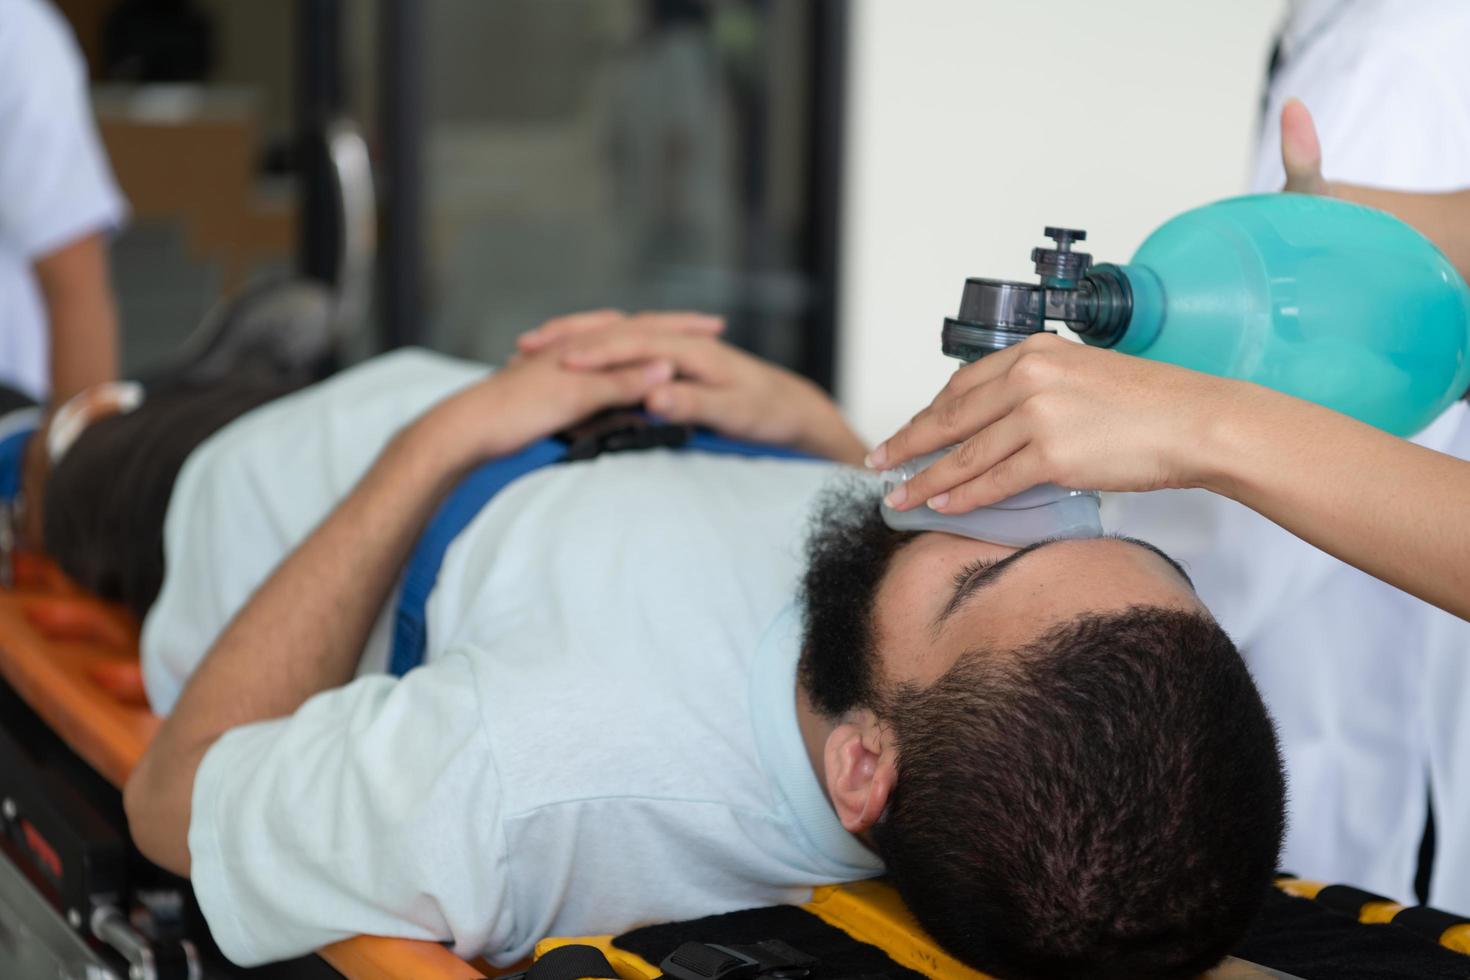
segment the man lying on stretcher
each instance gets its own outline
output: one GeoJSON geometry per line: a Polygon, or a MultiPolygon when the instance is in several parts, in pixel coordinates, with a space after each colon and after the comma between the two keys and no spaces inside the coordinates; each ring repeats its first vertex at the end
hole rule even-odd
{"type": "Polygon", "coordinates": [[[502,371],[415,351],[384,356],[291,395],[243,384],[151,397],[139,410],[93,422],[48,475],[41,518],[48,548],[80,581],[146,612],[141,655],[151,704],[169,718],[125,790],[136,844],[158,864],[189,875],[219,946],[242,965],[286,958],[359,932],[445,941],[509,964],[548,934],[586,934],[806,898],[812,885],[890,874],[925,927],[957,956],[1007,977],[1186,977],[1212,965],[1242,935],[1270,883],[1283,826],[1283,788],[1272,727],[1240,659],[1173,562],[1144,544],[1114,539],[1043,543],[1020,551],[938,533],[895,533],[882,524],[871,490],[842,474],[864,451],[831,402],[808,382],[720,343],[708,317],[589,314],[548,323],[502,371]],[[825,458],[756,458],[676,450],[617,453],[540,468],[497,493],[449,545],[426,606],[424,664],[400,679],[385,673],[401,574],[429,517],[466,472],[607,407],[642,403],[664,416],[825,458]]]}

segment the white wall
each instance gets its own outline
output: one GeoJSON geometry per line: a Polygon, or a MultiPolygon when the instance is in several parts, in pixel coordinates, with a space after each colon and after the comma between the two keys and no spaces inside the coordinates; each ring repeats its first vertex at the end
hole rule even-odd
{"type": "Polygon", "coordinates": [[[1035,280],[1029,257],[1046,224],[1086,228],[1094,261],[1125,261],[1150,230],[1178,211],[1242,191],[1246,183],[1266,58],[1283,9],[1283,0],[1113,0],[853,0],[838,371],[839,396],[865,438],[882,439],[932,397],[956,365],[938,350],[942,317],[955,314],[966,275],[1035,280]]]}

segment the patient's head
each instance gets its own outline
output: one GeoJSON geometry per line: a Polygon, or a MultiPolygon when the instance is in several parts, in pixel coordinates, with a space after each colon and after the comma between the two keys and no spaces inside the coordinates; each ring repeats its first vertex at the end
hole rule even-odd
{"type": "Polygon", "coordinates": [[[799,676],[804,696],[832,728],[822,750],[828,793],[845,827],[871,837],[908,905],[934,937],[961,959],[1006,977],[1189,977],[1213,965],[1241,937],[1269,888],[1283,833],[1284,785],[1273,728],[1236,648],[1199,603],[1183,571],[1148,545],[1121,539],[1049,542],[1019,550],[942,534],[894,532],[883,525],[873,497],[849,490],[828,500],[813,530],[805,588],[807,622],[799,676]]]}

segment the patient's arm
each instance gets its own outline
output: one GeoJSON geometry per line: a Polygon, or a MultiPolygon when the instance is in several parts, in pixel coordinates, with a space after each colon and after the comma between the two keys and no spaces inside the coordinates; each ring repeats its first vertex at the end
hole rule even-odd
{"type": "Polygon", "coordinates": [[[599,370],[663,358],[674,364],[678,376],[654,388],[644,401],[648,410],[671,421],[704,425],[732,436],[792,447],[852,465],[860,465],[868,448],[843,418],[835,403],[813,382],[710,336],[647,329],[629,324],[584,333],[563,345],[562,363],[580,370],[599,370]]]}
{"type": "Polygon", "coordinates": [[[208,748],[230,728],[291,714],[313,694],[348,682],[375,618],[423,524],[460,474],[485,458],[510,452],[597,410],[638,400],[673,374],[669,362],[657,361],[618,371],[578,374],[563,369],[552,355],[529,358],[449,398],[393,439],[354,490],[265,582],[213,645],[125,788],[125,803],[133,835],[142,853],[166,868],[186,874],[191,864],[187,841],[195,774],[208,748]]]}

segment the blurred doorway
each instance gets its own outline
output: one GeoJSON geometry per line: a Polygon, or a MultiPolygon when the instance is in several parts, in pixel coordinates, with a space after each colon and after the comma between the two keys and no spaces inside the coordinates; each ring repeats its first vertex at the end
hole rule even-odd
{"type": "Polygon", "coordinates": [[[516,334],[557,313],[590,307],[702,309],[727,315],[731,340],[831,385],[844,13],[840,0],[387,0],[377,39],[385,71],[354,79],[353,90],[375,93],[388,127],[378,134],[384,156],[399,163],[385,168],[385,255],[418,268],[383,270],[409,284],[397,302],[386,302],[389,337],[494,361],[510,351],[516,334]],[[405,231],[420,244],[402,253],[391,240],[405,231]]]}

